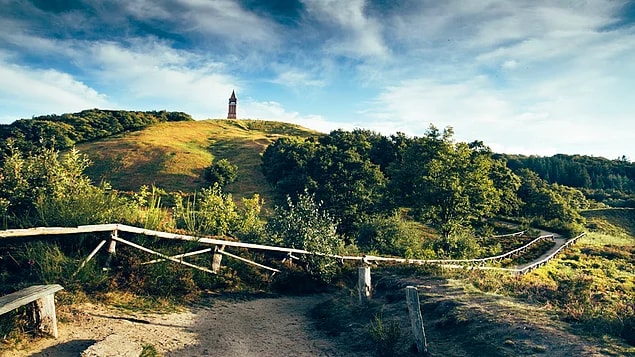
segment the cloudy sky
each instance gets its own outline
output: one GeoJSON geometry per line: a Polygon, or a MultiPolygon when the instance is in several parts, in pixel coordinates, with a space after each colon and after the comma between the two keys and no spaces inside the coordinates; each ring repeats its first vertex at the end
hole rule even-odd
{"type": "Polygon", "coordinates": [[[457,141],[481,140],[498,152],[544,155],[560,153],[602,156],[613,159],[623,155],[635,161],[635,3],[617,0],[559,1],[555,0],[475,1],[443,0],[0,0],[0,124],[44,114],[61,114],[90,108],[183,111],[197,119],[226,118],[228,99],[233,89],[237,92],[239,117],[294,122],[316,130],[366,128],[388,134],[400,131],[412,136],[422,135],[430,124],[453,127],[457,141]]]}

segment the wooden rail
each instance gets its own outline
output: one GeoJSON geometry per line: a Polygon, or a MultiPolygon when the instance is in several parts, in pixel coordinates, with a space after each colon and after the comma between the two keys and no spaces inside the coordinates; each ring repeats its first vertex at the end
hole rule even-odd
{"type": "MultiPolygon", "coordinates": [[[[361,256],[347,256],[321,253],[292,248],[272,246],[234,241],[225,236],[201,237],[150,230],[121,224],[104,224],[100,225],[90,225],[75,227],[43,227],[0,231],[0,238],[6,238],[45,235],[64,235],[112,231],[114,240],[137,248],[137,245],[131,245],[131,242],[124,241],[117,237],[117,231],[166,239],[195,242],[206,245],[233,247],[286,253],[291,254],[318,255],[333,258],[340,260],[359,261],[364,263],[377,262],[388,262],[410,264],[437,264],[447,268],[462,268],[471,267],[484,270],[495,270],[508,271],[522,274],[546,263],[563,249],[579,239],[583,234],[568,241],[550,256],[522,269],[490,267],[484,266],[485,262],[500,260],[515,254],[521,253],[534,244],[544,239],[553,239],[553,235],[543,235],[520,247],[500,255],[475,259],[414,259],[374,256],[367,255],[361,256]]],[[[161,258],[189,266],[193,264],[183,262],[182,257],[186,255],[172,257],[144,248],[143,250],[151,254],[157,255],[161,258]]],[[[496,237],[516,236],[525,233],[523,231],[496,237]]],[[[271,270],[275,270],[250,261],[250,263],[271,270]]],[[[195,266],[194,268],[208,272],[208,269],[195,266]]],[[[236,258],[234,254],[224,254],[236,258]]],[[[95,251],[90,254],[94,255],[95,251]]]]}
{"type": "Polygon", "coordinates": [[[579,239],[586,235],[586,233],[582,233],[575,237],[568,240],[564,244],[551,254],[543,259],[539,261],[533,263],[521,269],[516,269],[516,273],[522,274],[526,273],[530,271],[546,264],[551,260],[557,256],[560,252],[571,245],[575,244],[579,239]]]}

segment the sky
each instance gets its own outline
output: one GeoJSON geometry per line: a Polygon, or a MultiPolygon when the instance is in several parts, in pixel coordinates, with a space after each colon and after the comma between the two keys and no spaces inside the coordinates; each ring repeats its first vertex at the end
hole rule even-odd
{"type": "Polygon", "coordinates": [[[73,113],[86,109],[162,110],[187,112],[196,119],[226,118],[229,97],[234,89],[238,98],[237,117],[290,122],[323,132],[339,129],[366,128],[388,135],[401,131],[410,136],[422,136],[431,124],[438,128],[453,127],[456,141],[482,141],[496,152],[529,155],[578,154],[635,160],[635,2],[616,0],[506,0],[161,0],[0,0],[0,124],[47,114],[73,113]]]}

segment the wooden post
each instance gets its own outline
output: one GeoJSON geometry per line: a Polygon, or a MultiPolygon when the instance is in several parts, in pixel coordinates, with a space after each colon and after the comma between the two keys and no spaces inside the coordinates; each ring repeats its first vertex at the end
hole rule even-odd
{"type": "Polygon", "coordinates": [[[423,323],[418,292],[416,287],[412,286],[408,286],[406,289],[406,300],[415,341],[419,353],[428,353],[426,338],[423,323]]]}
{"type": "Polygon", "coordinates": [[[56,314],[54,300],[54,294],[49,294],[40,298],[35,301],[34,317],[39,330],[42,332],[49,334],[55,338],[57,338],[58,334],[56,314]]]}
{"type": "Polygon", "coordinates": [[[218,246],[215,246],[213,257],[212,266],[212,271],[217,274],[220,271],[222,259],[223,255],[220,252],[224,251],[226,245],[222,245],[219,249],[218,246]]]}
{"type": "Polygon", "coordinates": [[[109,270],[113,259],[116,255],[116,241],[117,240],[113,239],[118,237],[118,233],[116,229],[111,232],[111,237],[108,248],[108,256],[106,261],[106,265],[104,269],[105,270],[109,270]]]}
{"type": "Polygon", "coordinates": [[[370,298],[372,293],[371,282],[371,271],[370,266],[365,264],[358,268],[358,285],[359,303],[361,304],[367,302],[370,298]]]}

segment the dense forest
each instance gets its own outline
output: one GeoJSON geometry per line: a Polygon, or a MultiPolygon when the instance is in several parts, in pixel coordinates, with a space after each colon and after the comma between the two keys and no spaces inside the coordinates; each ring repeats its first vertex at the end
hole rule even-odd
{"type": "Polygon", "coordinates": [[[69,148],[78,143],[102,138],[128,131],[141,129],[155,123],[171,121],[189,121],[193,120],[190,115],[180,112],[154,111],[132,111],[91,109],[79,112],[59,115],[47,115],[35,117],[31,119],[21,119],[9,124],[0,124],[0,156],[4,156],[7,152],[9,140],[13,146],[23,151],[30,151],[39,146],[50,147],[54,146],[59,149],[69,148]]]}
{"type": "Polygon", "coordinates": [[[339,231],[349,234],[359,234],[364,221],[375,218],[379,215],[390,215],[406,207],[413,218],[431,225],[445,237],[467,230],[487,228],[487,221],[496,215],[526,217],[543,223],[550,222],[566,231],[578,231],[583,220],[577,211],[590,207],[590,203],[580,191],[561,185],[548,183],[531,170],[523,169],[515,173],[507,167],[505,159],[495,155],[481,142],[464,143],[454,141],[452,129],[439,130],[432,125],[423,137],[409,137],[400,133],[390,136],[385,136],[371,131],[358,129],[351,132],[339,130],[315,139],[280,139],[268,147],[263,156],[263,171],[268,181],[275,187],[279,200],[288,196],[295,197],[304,192],[313,193],[334,216],[340,217],[339,231]]]}
{"type": "Polygon", "coordinates": [[[515,172],[521,169],[528,169],[536,173],[543,179],[550,183],[556,183],[567,186],[581,189],[589,197],[613,206],[635,207],[635,164],[624,157],[612,160],[601,157],[596,157],[577,155],[567,155],[560,154],[549,157],[512,155],[496,155],[507,160],[507,165],[515,172]]]}

